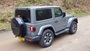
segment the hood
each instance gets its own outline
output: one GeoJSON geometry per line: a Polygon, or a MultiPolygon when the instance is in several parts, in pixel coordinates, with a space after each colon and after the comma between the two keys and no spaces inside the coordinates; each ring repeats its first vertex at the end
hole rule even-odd
{"type": "Polygon", "coordinates": [[[74,15],[68,14],[66,12],[66,17],[71,18],[69,17],[74,17],[74,15]]]}

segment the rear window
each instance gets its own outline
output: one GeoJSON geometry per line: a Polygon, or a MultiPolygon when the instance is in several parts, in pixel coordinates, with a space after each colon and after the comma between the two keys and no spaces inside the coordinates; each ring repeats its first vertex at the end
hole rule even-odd
{"type": "Polygon", "coordinates": [[[42,20],[48,19],[53,17],[52,16],[51,9],[39,9],[41,10],[36,10],[36,19],[37,21],[42,20]]]}
{"type": "Polygon", "coordinates": [[[31,19],[30,10],[26,9],[16,9],[15,12],[15,16],[16,18],[19,14],[21,18],[22,17],[24,21],[25,22],[29,22],[31,19]],[[28,19],[28,20],[27,21],[27,19],[28,19]]]}

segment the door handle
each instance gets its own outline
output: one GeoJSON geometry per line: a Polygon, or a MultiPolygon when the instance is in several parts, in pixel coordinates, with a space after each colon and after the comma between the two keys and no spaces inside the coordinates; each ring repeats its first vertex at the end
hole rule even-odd
{"type": "Polygon", "coordinates": [[[55,23],[59,22],[57,21],[56,19],[55,23]]]}

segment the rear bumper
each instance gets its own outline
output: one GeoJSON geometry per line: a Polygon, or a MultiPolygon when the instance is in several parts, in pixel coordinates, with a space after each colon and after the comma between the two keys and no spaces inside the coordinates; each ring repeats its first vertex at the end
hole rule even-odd
{"type": "Polygon", "coordinates": [[[39,41],[40,40],[40,36],[25,36],[25,38],[24,36],[25,40],[30,42],[39,41]]]}

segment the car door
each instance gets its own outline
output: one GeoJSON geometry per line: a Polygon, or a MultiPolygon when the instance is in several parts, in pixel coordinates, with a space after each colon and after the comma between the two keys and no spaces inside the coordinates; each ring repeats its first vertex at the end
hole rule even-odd
{"type": "Polygon", "coordinates": [[[59,8],[54,8],[54,16],[55,18],[54,27],[56,31],[56,33],[57,33],[65,29],[67,24],[66,22],[66,18],[64,16],[63,18],[62,10],[59,8]]]}

